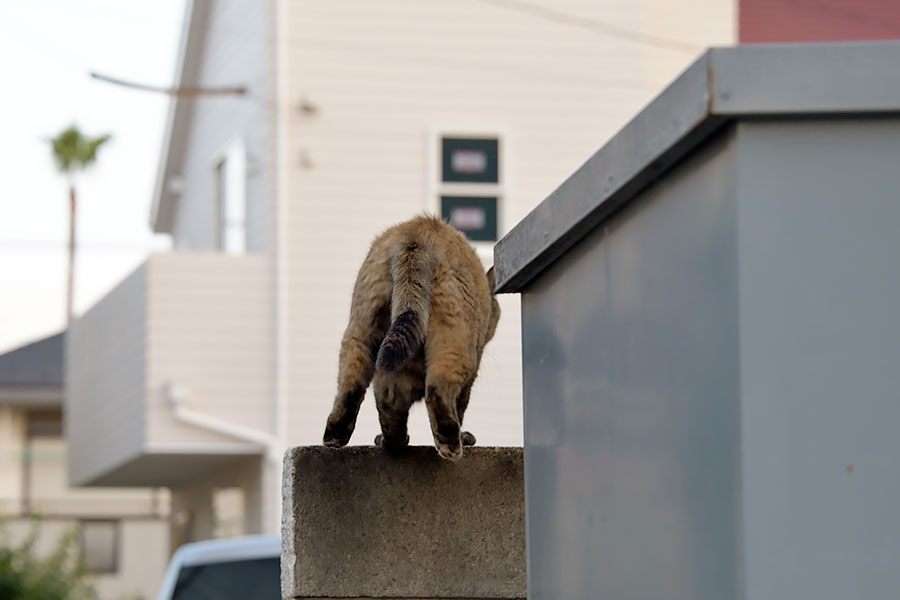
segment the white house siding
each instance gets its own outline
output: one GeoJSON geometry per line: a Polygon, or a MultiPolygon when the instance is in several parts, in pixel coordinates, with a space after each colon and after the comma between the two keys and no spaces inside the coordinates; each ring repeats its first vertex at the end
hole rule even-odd
{"type": "MultiPolygon", "coordinates": [[[[701,47],[737,44],[738,10],[738,2],[731,0],[697,0],[672,2],[672,0],[653,0],[647,3],[646,14],[648,30],[656,34],[679,40],[687,40],[701,47]]],[[[656,89],[663,89],[686,65],[683,55],[676,53],[660,53],[652,58],[649,65],[649,73],[656,89]]]]}
{"type": "MultiPolygon", "coordinates": [[[[288,39],[284,41],[289,71],[288,190],[289,353],[290,443],[318,443],[334,394],[339,342],[347,317],[353,280],[371,239],[386,226],[437,206],[428,193],[435,154],[429,133],[436,129],[503,135],[506,177],[502,224],[509,228],[552,191],[706,45],[733,41],[733,3],[716,0],[696,0],[668,8],[663,0],[543,1],[553,11],[584,18],[577,26],[513,10],[488,1],[437,2],[308,0],[288,3],[288,39]],[[656,47],[653,35],[688,41],[697,49],[670,50],[656,47]],[[624,40],[596,20],[632,30],[641,41],[624,40]],[[316,114],[304,114],[292,109],[304,97],[318,107],[316,114]]],[[[484,444],[521,444],[521,380],[518,297],[504,297],[501,325],[487,352],[465,422],[484,444]]],[[[372,400],[366,402],[352,443],[370,444],[378,427],[372,400]]],[[[412,443],[431,443],[425,415],[420,406],[411,419],[412,443]]]]}
{"type": "MultiPolygon", "coordinates": [[[[67,342],[67,431],[70,477],[77,484],[86,484],[142,456],[155,453],[213,453],[247,445],[245,441],[176,420],[166,388],[174,383],[186,390],[185,409],[268,434],[274,431],[272,367],[271,271],[262,253],[236,257],[218,253],[174,253],[154,256],[73,324],[67,342]]],[[[127,480],[140,482],[140,477],[132,473],[127,480]]],[[[180,465],[172,463],[173,475],[180,465]]]]}
{"type": "Polygon", "coordinates": [[[195,444],[198,453],[204,453],[204,445],[243,441],[175,420],[165,389],[172,382],[186,387],[185,408],[231,423],[268,433],[274,433],[271,272],[263,255],[230,256],[217,253],[176,253],[153,256],[148,263],[148,329],[146,437],[149,450],[195,444]]]}
{"type": "Polygon", "coordinates": [[[32,512],[42,515],[64,515],[96,519],[125,517],[140,518],[152,515],[163,515],[168,512],[168,493],[164,490],[145,488],[116,488],[84,487],[74,488],[67,485],[65,457],[67,453],[67,445],[62,437],[41,435],[32,437],[28,444],[30,454],[28,484],[29,507],[32,512]]]}
{"type": "Polygon", "coordinates": [[[266,247],[267,214],[265,166],[269,163],[271,149],[268,138],[268,112],[269,83],[267,67],[270,53],[269,16],[267,2],[250,2],[243,0],[194,0],[199,4],[194,17],[207,20],[200,56],[192,58],[199,61],[197,79],[186,84],[203,88],[247,86],[248,94],[237,97],[206,96],[192,101],[190,114],[188,131],[174,134],[185,136],[187,141],[183,171],[184,190],[178,201],[173,233],[176,249],[211,250],[216,248],[216,221],[214,164],[217,157],[236,139],[242,139],[246,147],[248,166],[247,189],[247,251],[263,251],[266,247]]]}
{"type": "Polygon", "coordinates": [[[65,433],[69,447],[68,460],[70,481],[77,485],[87,482],[141,452],[145,434],[144,395],[146,352],[146,264],[140,267],[70,326],[66,341],[65,433]]]}
{"type": "Polygon", "coordinates": [[[22,455],[25,444],[26,413],[11,406],[0,405],[0,514],[13,514],[21,510],[22,506],[21,498],[24,478],[22,455]]]}
{"type": "Polygon", "coordinates": [[[120,541],[119,568],[116,574],[95,576],[95,587],[101,600],[122,600],[130,598],[142,598],[148,600],[156,596],[167,566],[169,551],[169,524],[167,519],[132,519],[122,521],[120,527],[120,541]]]}

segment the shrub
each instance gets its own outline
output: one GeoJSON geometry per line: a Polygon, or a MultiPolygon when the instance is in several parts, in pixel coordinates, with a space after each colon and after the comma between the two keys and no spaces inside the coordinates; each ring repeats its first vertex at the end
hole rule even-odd
{"type": "Polygon", "coordinates": [[[18,547],[9,543],[8,536],[4,535],[0,539],[0,599],[7,600],[95,600],[96,596],[89,580],[90,574],[81,556],[78,545],[78,531],[74,527],[61,537],[52,552],[44,556],[39,556],[34,549],[40,532],[40,522],[34,522],[26,539],[18,547]]]}

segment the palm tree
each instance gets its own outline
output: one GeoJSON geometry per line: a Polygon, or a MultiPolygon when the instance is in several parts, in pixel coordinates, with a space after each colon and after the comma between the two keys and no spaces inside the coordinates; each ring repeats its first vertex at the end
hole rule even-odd
{"type": "Polygon", "coordinates": [[[68,252],[67,294],[66,305],[66,324],[70,323],[73,312],[73,286],[75,247],[76,192],[74,182],[74,177],[77,172],[85,169],[96,162],[98,148],[110,139],[111,135],[105,135],[95,138],[88,138],[81,133],[76,126],[72,125],[60,133],[57,137],[50,140],[54,160],[60,173],[65,176],[69,185],[70,209],[68,252]]]}

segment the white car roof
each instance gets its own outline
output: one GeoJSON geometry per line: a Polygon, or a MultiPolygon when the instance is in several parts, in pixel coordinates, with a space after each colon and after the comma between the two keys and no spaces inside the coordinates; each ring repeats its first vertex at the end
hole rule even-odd
{"type": "Polygon", "coordinates": [[[261,558],[280,557],[281,551],[281,536],[247,536],[235,538],[203,541],[186,544],[180,547],[173,556],[172,562],[176,562],[176,557],[182,566],[193,566],[199,564],[207,564],[240,560],[251,560],[261,558]]]}
{"type": "Polygon", "coordinates": [[[243,560],[251,560],[269,558],[280,558],[281,550],[281,536],[248,536],[236,538],[212,540],[185,544],[178,549],[171,558],[156,600],[169,600],[173,592],[180,570],[185,567],[243,560]]]}

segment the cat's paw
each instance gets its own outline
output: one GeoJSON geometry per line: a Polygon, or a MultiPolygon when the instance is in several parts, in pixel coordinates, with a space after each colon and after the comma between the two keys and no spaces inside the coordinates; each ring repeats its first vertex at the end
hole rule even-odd
{"type": "Polygon", "coordinates": [[[434,439],[436,449],[442,458],[453,461],[459,460],[463,454],[463,447],[458,426],[442,426],[435,432],[434,439]]]}
{"type": "Polygon", "coordinates": [[[328,447],[339,448],[347,445],[351,437],[353,429],[339,422],[332,422],[329,418],[323,437],[323,444],[328,447]]]}
{"type": "Polygon", "coordinates": [[[404,440],[398,440],[390,438],[386,439],[383,434],[378,434],[375,438],[374,442],[375,446],[382,447],[388,450],[399,450],[405,448],[409,445],[409,436],[407,435],[404,440]]]}
{"type": "Polygon", "coordinates": [[[448,444],[440,443],[436,443],[436,448],[440,456],[445,459],[452,461],[456,461],[462,458],[463,454],[463,446],[458,442],[448,444]]]}
{"type": "Polygon", "coordinates": [[[464,430],[461,434],[461,441],[463,446],[474,446],[476,443],[476,438],[472,433],[464,430]]]}

